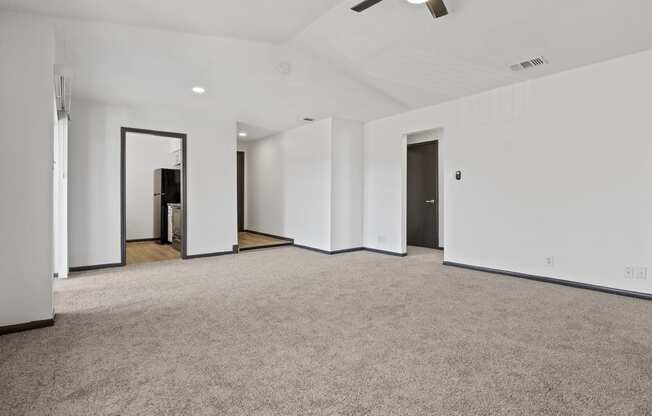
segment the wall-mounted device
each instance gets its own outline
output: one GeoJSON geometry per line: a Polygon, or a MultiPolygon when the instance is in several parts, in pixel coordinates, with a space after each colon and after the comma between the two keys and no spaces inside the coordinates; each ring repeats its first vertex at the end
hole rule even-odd
{"type": "Polygon", "coordinates": [[[460,171],[456,171],[455,176],[456,180],[461,180],[462,176],[462,172],[460,171]]]}

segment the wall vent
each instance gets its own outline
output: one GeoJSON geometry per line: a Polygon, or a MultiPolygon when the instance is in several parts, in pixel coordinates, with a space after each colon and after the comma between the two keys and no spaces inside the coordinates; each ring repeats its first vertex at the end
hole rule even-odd
{"type": "Polygon", "coordinates": [[[520,71],[530,69],[547,64],[548,64],[548,60],[543,57],[536,57],[510,66],[511,70],[517,72],[515,71],[520,71]]]}

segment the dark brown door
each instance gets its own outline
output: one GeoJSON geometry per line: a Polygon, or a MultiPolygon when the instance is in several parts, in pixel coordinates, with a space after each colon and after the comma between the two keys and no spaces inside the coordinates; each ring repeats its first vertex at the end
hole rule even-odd
{"type": "Polygon", "coordinates": [[[154,172],[154,220],[156,224],[160,224],[159,228],[160,232],[159,239],[159,244],[170,244],[168,233],[168,204],[172,203],[177,204],[181,204],[181,171],[177,169],[156,169],[154,172]]]}
{"type": "Polygon", "coordinates": [[[238,231],[244,231],[244,199],[245,193],[244,189],[245,173],[245,153],[238,151],[237,154],[237,204],[238,226],[238,231]]]}
{"type": "Polygon", "coordinates": [[[433,248],[439,247],[438,235],[438,142],[432,141],[408,146],[407,153],[407,244],[412,245],[433,248]]]}

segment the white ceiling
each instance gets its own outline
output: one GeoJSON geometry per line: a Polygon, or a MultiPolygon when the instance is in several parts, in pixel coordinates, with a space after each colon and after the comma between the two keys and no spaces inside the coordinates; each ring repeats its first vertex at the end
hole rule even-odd
{"type": "Polygon", "coordinates": [[[342,0],[257,0],[253,1],[237,0],[0,0],[0,8],[29,12],[59,17],[82,19],[141,26],[165,30],[208,35],[225,36],[259,41],[280,42],[289,38],[342,0]]]}
{"type": "Polygon", "coordinates": [[[652,48],[652,0],[445,0],[451,14],[433,21],[426,7],[410,5],[403,0],[386,0],[361,14],[352,13],[346,8],[358,2],[351,0],[341,7],[334,8],[315,21],[295,38],[294,42],[346,70],[360,80],[373,86],[412,108],[429,105],[541,76],[652,48]],[[520,73],[512,73],[508,65],[540,55],[549,59],[551,65],[520,73]]]}
{"type": "Polygon", "coordinates": [[[303,117],[320,118],[334,116],[366,121],[463,96],[652,48],[651,0],[446,0],[451,15],[434,21],[424,5],[410,5],[404,0],[386,0],[360,14],[348,10],[359,0],[258,0],[254,2],[235,0],[47,0],[0,0],[0,8],[75,18],[57,19],[58,63],[74,68],[74,95],[101,101],[157,105],[164,104],[233,112],[240,121],[263,131],[278,131],[300,124],[303,117]],[[509,65],[541,54],[551,62],[548,66],[518,73],[510,72],[509,65]],[[204,96],[194,96],[189,89],[200,84],[209,90],[204,96]],[[229,37],[200,36],[196,34],[215,34],[229,37]]]}
{"type": "Polygon", "coordinates": [[[73,69],[73,97],[118,104],[157,106],[175,106],[207,109],[216,113],[232,115],[242,122],[273,131],[279,131],[298,125],[303,117],[322,118],[332,116],[363,120],[367,120],[401,111],[406,108],[383,94],[291,45],[282,45],[223,38],[183,34],[105,23],[57,20],[57,63],[73,69]],[[207,92],[203,95],[195,95],[190,91],[194,85],[203,86],[207,92]],[[284,64],[289,65],[289,72],[280,70],[284,64]]]}
{"type": "Polygon", "coordinates": [[[238,133],[244,133],[247,135],[244,137],[238,137],[238,141],[242,143],[252,142],[258,140],[262,138],[268,137],[279,132],[242,122],[237,122],[237,129],[238,133]]]}

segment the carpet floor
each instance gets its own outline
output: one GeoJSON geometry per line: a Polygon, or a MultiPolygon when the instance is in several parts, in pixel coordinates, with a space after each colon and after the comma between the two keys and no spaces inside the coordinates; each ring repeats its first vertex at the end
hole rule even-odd
{"type": "Polygon", "coordinates": [[[408,257],[400,258],[367,252],[357,252],[331,256],[290,247],[187,261],[175,260],[86,273],[55,282],[56,326],[0,337],[0,415],[450,415],[652,415],[652,302],[636,299],[442,266],[442,252],[412,248],[408,257]]]}

